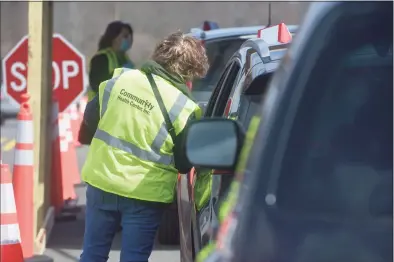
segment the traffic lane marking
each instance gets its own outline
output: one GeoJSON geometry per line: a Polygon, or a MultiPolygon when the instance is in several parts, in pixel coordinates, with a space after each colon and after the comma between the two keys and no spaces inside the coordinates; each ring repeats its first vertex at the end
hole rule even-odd
{"type": "Polygon", "coordinates": [[[13,149],[15,147],[16,143],[15,139],[8,140],[7,138],[1,138],[2,151],[9,151],[13,149]],[[4,146],[3,144],[4,142],[4,146]]]}
{"type": "Polygon", "coordinates": [[[13,149],[15,147],[16,143],[15,139],[11,139],[13,140],[7,142],[4,147],[4,151],[9,151],[13,149]]]}

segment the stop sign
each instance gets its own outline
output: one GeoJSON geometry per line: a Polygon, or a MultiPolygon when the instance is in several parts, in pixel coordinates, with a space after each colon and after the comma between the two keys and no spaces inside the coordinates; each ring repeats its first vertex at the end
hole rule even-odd
{"type": "MultiPolygon", "coordinates": [[[[52,82],[54,91],[59,99],[59,111],[64,111],[70,105],[76,101],[84,94],[87,87],[85,76],[85,57],[62,36],[58,34],[54,34],[52,39],[53,43],[52,64],[52,82]]],[[[22,101],[22,94],[27,93],[27,82],[28,42],[28,36],[25,36],[4,58],[2,62],[3,76],[3,81],[5,89],[5,94],[14,104],[19,105],[22,101]]]]}

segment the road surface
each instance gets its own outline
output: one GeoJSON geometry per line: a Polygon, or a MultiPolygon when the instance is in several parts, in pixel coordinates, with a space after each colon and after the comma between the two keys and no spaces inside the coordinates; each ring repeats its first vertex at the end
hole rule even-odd
{"type": "MultiPolygon", "coordinates": [[[[79,254],[80,256],[83,238],[84,226],[84,207],[86,202],[85,197],[85,185],[76,186],[76,191],[79,197],[78,203],[82,208],[82,212],[78,214],[77,220],[66,222],[57,222],[55,225],[48,243],[45,254],[53,258],[55,262],[78,262],[79,254]]],[[[14,158],[14,154],[16,127],[16,119],[8,119],[1,128],[1,156],[3,163],[9,164],[11,171],[14,158]]],[[[153,252],[150,258],[149,262],[180,262],[179,247],[177,246],[163,246],[156,244],[153,252]]],[[[120,255],[120,247],[121,235],[117,234],[114,241],[113,246],[111,250],[109,262],[118,262],[120,255]]],[[[86,147],[81,147],[77,149],[77,153],[80,170],[85,158],[88,148],[86,147]]]]}

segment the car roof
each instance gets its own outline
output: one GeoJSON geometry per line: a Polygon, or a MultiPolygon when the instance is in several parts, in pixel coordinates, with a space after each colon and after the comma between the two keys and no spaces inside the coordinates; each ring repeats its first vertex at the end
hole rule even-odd
{"type": "MultiPolygon", "coordinates": [[[[260,29],[267,27],[268,26],[262,25],[258,26],[236,27],[226,28],[222,28],[205,31],[199,28],[192,28],[190,33],[187,35],[191,35],[205,41],[220,38],[224,38],[242,36],[246,36],[250,35],[252,37],[257,35],[257,31],[260,29]]],[[[296,25],[289,25],[287,26],[289,29],[290,33],[294,33],[298,28],[298,26],[296,25]]]]}
{"type": "MultiPolygon", "coordinates": [[[[290,43],[282,44],[280,43],[270,44],[261,39],[256,36],[245,41],[238,50],[234,53],[232,57],[236,57],[240,60],[241,64],[250,63],[249,66],[251,69],[255,64],[259,63],[258,61],[262,61],[265,63],[269,63],[273,61],[280,60],[284,54],[280,51],[288,50],[287,49],[290,43]],[[255,50],[260,58],[261,59],[255,60],[253,59],[248,62],[247,58],[247,54],[251,48],[252,49],[255,50]]],[[[294,26],[291,31],[289,27],[290,32],[294,37],[295,33],[294,26]]],[[[229,59],[230,62],[233,59],[229,59]]]]}
{"type": "Polygon", "coordinates": [[[262,58],[269,58],[269,60],[279,60],[275,58],[277,57],[272,57],[272,54],[279,50],[287,49],[290,43],[286,44],[271,44],[267,43],[262,39],[256,38],[252,38],[244,42],[240,49],[245,48],[250,49],[248,48],[252,48],[255,49],[262,58]]]}

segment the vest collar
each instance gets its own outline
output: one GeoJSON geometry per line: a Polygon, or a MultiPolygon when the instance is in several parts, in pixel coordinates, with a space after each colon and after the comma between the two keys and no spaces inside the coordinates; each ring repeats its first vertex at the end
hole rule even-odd
{"type": "Polygon", "coordinates": [[[154,74],[164,79],[169,82],[180,91],[190,99],[194,101],[194,100],[190,91],[184,82],[184,81],[180,76],[176,76],[172,74],[171,74],[167,71],[160,65],[154,61],[150,60],[149,60],[142,65],[140,69],[142,72],[154,74]]]}

